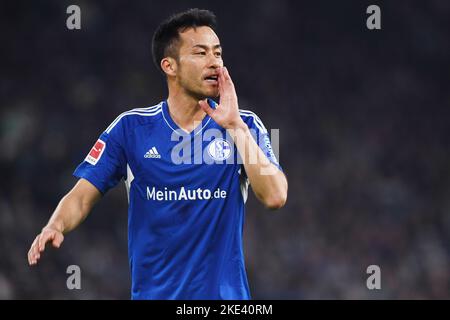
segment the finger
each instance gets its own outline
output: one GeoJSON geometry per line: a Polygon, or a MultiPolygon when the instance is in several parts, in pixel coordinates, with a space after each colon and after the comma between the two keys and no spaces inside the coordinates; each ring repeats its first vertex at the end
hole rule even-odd
{"type": "Polygon", "coordinates": [[[42,252],[45,248],[45,241],[43,246],[43,244],[42,244],[45,239],[44,238],[44,233],[41,233],[40,237],[39,235],[37,246],[38,252],[42,252]]]}
{"type": "Polygon", "coordinates": [[[33,253],[34,244],[36,243],[36,238],[35,238],[31,245],[29,250],[28,252],[28,256],[30,259],[30,261],[33,253]]]}
{"type": "Polygon", "coordinates": [[[226,67],[223,67],[219,72],[219,93],[221,97],[223,97],[233,95],[234,88],[234,84],[231,80],[231,78],[227,72],[227,71],[226,67]]]}
{"type": "Polygon", "coordinates": [[[33,245],[33,257],[36,258],[36,257],[39,253],[39,243],[41,235],[40,233],[36,238],[35,243],[33,245]]]}
{"type": "Polygon", "coordinates": [[[35,263],[40,259],[40,255],[39,251],[37,247],[37,246],[36,244],[34,251],[33,259],[35,263]]]}
{"type": "Polygon", "coordinates": [[[36,263],[36,259],[35,258],[32,254],[33,253],[29,253],[28,262],[29,260],[29,265],[34,265],[36,263]]]}
{"type": "Polygon", "coordinates": [[[220,73],[223,85],[224,84],[225,84],[227,80],[226,71],[225,73],[226,68],[225,66],[221,68],[220,73]]]}
{"type": "Polygon", "coordinates": [[[229,73],[227,68],[226,67],[222,68],[224,69],[224,76],[225,80],[231,84],[233,87],[234,85],[234,84],[229,73]]]}
{"type": "Polygon", "coordinates": [[[33,262],[32,257],[32,252],[31,254],[32,247],[31,247],[28,252],[27,255],[29,265],[32,265],[32,260],[33,262]]]}
{"type": "Polygon", "coordinates": [[[53,247],[58,248],[60,247],[64,239],[64,236],[60,233],[56,233],[55,235],[52,243],[53,247]]]}
{"type": "Polygon", "coordinates": [[[224,82],[223,67],[220,67],[218,73],[218,83],[219,95],[222,97],[224,94],[224,82]]]}
{"type": "Polygon", "coordinates": [[[223,73],[223,69],[222,71],[219,84],[219,93],[221,100],[221,101],[227,97],[230,96],[232,88],[229,83],[229,82],[226,81],[225,76],[223,73]]]}
{"type": "Polygon", "coordinates": [[[28,253],[29,259],[30,264],[35,264],[36,260],[37,250],[36,250],[38,239],[39,236],[37,236],[33,242],[28,253]]]}
{"type": "Polygon", "coordinates": [[[214,109],[212,109],[206,101],[202,100],[201,99],[198,103],[202,110],[206,113],[211,117],[212,117],[214,113],[214,109]]]}
{"type": "Polygon", "coordinates": [[[223,67],[223,71],[225,79],[227,80],[231,80],[231,78],[228,71],[226,67],[223,67]]]}
{"type": "Polygon", "coordinates": [[[40,237],[39,240],[39,252],[43,252],[45,250],[45,246],[48,241],[54,239],[54,232],[43,232],[40,237]]]}
{"type": "Polygon", "coordinates": [[[224,77],[224,67],[220,67],[222,68],[219,68],[219,72],[218,73],[219,75],[218,80],[219,78],[219,83],[222,83],[223,85],[224,77]]]}

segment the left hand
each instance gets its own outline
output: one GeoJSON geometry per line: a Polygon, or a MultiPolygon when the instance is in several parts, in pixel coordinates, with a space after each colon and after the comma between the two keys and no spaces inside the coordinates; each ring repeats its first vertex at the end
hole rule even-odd
{"type": "Polygon", "coordinates": [[[215,109],[211,108],[205,100],[199,101],[199,104],[203,111],[209,115],[216,123],[226,129],[236,129],[242,126],[244,123],[240,116],[239,112],[238,101],[234,85],[226,67],[219,68],[218,81],[220,99],[220,103],[215,109]]]}

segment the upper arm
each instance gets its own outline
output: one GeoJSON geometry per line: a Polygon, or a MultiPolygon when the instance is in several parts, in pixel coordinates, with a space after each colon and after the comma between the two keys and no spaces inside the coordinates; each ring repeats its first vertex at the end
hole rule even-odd
{"type": "MultiPolygon", "coordinates": [[[[283,171],[279,163],[276,155],[272,147],[272,143],[267,130],[260,118],[254,113],[250,111],[241,109],[240,112],[241,117],[248,127],[255,141],[264,154],[270,162],[282,172],[283,171]]],[[[275,142],[276,150],[277,152],[279,146],[278,135],[272,138],[276,138],[275,142]]]]}
{"type": "Polygon", "coordinates": [[[80,179],[82,178],[88,181],[94,186],[103,194],[116,185],[126,174],[126,164],[127,162],[125,153],[123,131],[122,123],[120,121],[111,131],[105,130],[100,136],[84,160],[76,169],[73,174],[80,179]]]}

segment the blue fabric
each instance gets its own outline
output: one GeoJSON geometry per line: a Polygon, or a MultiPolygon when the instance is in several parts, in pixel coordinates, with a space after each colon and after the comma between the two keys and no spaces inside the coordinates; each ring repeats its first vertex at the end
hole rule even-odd
{"type": "MultiPolygon", "coordinates": [[[[192,133],[182,132],[171,118],[168,109],[167,102],[163,101],[156,106],[131,110],[120,115],[98,138],[106,144],[99,159],[86,158],[75,170],[74,176],[88,180],[104,194],[123,178],[128,186],[129,212],[128,218],[129,238],[129,258],[132,282],[132,299],[250,299],[242,245],[247,180],[242,164],[238,163],[238,154],[226,132],[207,115],[192,133]],[[181,158],[173,157],[177,153],[181,158]]],[[[274,164],[279,165],[271,149],[270,142],[260,119],[251,112],[241,111],[241,117],[256,134],[262,150],[274,164]]],[[[216,107],[215,101],[209,100],[211,106],[216,107]]]]}

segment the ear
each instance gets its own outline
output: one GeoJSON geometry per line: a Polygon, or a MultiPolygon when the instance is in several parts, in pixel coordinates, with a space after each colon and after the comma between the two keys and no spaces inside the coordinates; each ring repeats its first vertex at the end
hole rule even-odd
{"type": "Polygon", "coordinates": [[[160,64],[163,71],[169,76],[176,76],[177,70],[177,63],[175,59],[171,57],[167,57],[163,59],[162,59],[160,64]]]}

